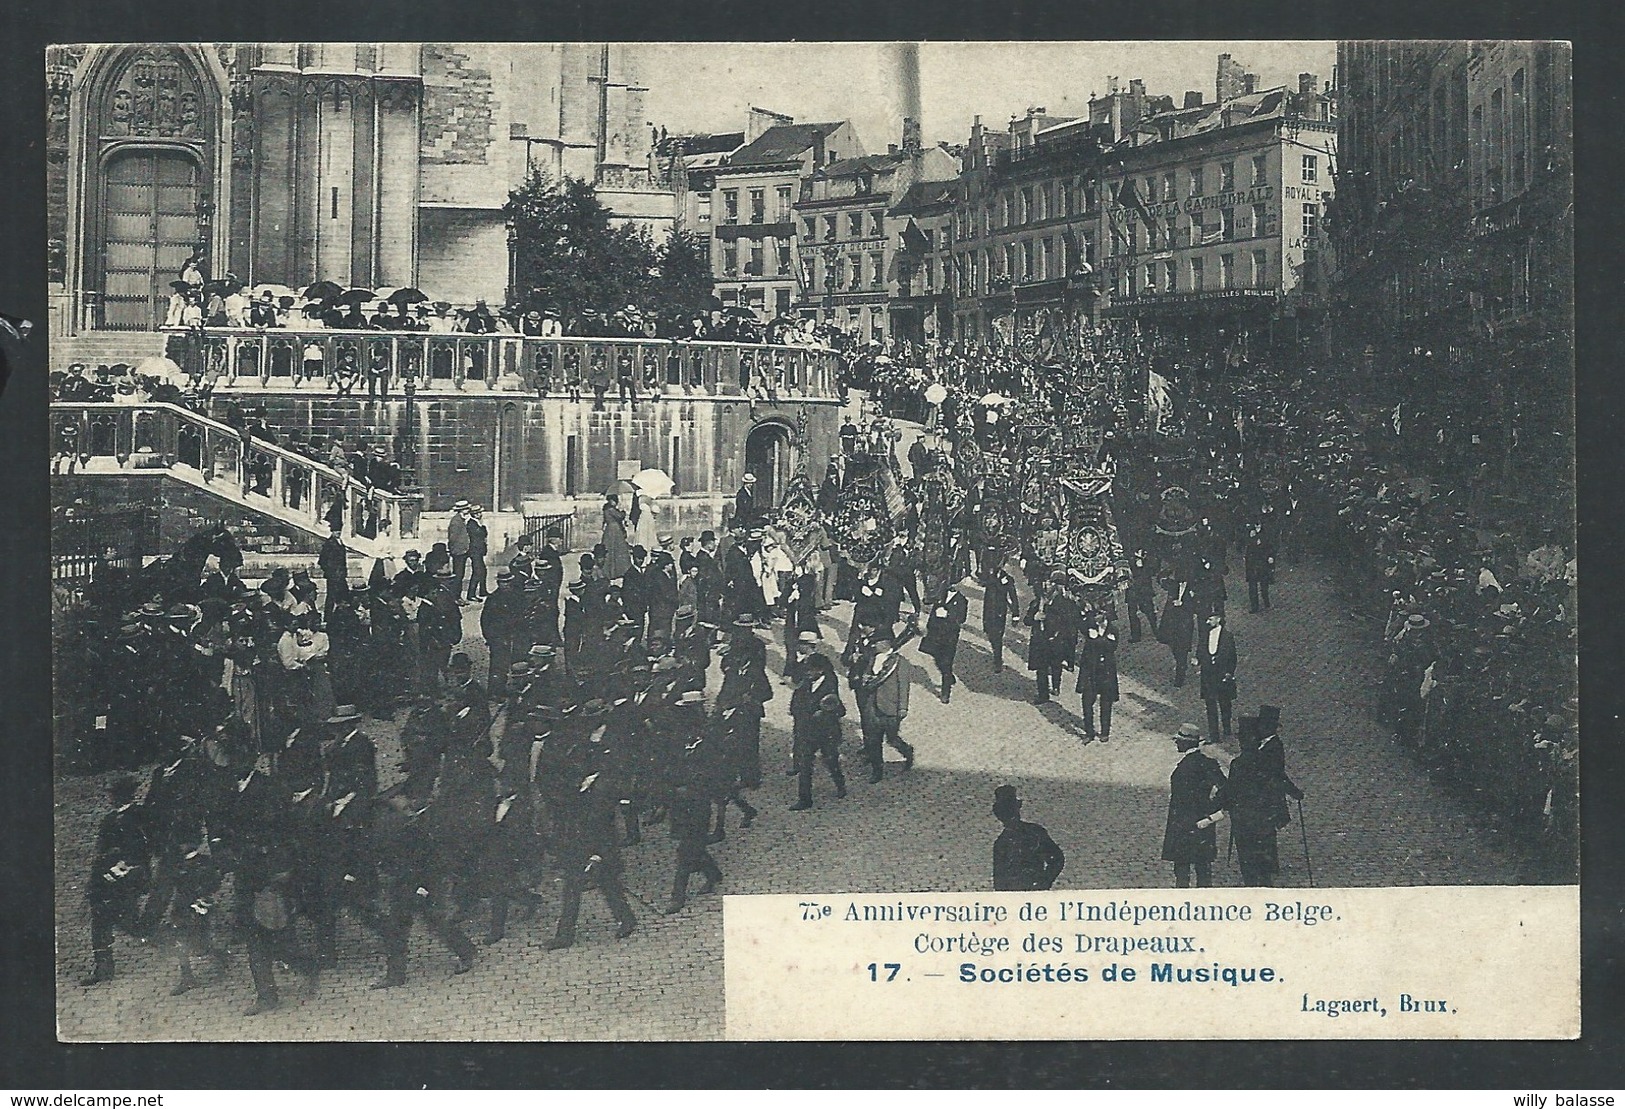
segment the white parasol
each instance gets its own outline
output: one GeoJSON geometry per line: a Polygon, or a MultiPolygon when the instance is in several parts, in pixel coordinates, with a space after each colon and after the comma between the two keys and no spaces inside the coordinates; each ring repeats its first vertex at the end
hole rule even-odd
{"type": "Polygon", "coordinates": [[[675,487],[675,481],[663,470],[656,468],[649,468],[640,471],[631,478],[631,483],[641,494],[651,497],[662,497],[669,496],[675,487]]]}

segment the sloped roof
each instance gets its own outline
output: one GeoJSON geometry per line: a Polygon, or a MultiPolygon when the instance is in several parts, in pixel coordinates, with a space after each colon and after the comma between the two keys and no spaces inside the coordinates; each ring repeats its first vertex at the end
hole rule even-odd
{"type": "Polygon", "coordinates": [[[890,210],[894,213],[903,214],[922,211],[935,207],[951,205],[956,196],[956,183],[952,181],[924,181],[913,184],[890,210]]]}
{"type": "Polygon", "coordinates": [[[827,135],[842,126],[844,121],[818,123],[777,125],[768,129],[754,141],[736,152],[730,160],[730,165],[736,166],[779,163],[797,159],[814,144],[819,137],[827,135]]]}
{"type": "Polygon", "coordinates": [[[865,172],[877,172],[892,168],[909,160],[910,155],[900,154],[874,154],[841,160],[824,167],[820,172],[821,177],[836,177],[853,175],[865,172]]]}
{"type": "Polygon", "coordinates": [[[744,143],[744,132],[712,133],[681,135],[669,135],[656,146],[656,153],[663,157],[676,153],[680,148],[683,153],[690,155],[725,153],[736,149],[744,143]]]}

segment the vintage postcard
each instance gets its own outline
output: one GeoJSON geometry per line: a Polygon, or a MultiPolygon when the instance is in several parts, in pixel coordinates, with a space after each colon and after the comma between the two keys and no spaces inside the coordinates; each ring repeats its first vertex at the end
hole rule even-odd
{"type": "Polygon", "coordinates": [[[1531,41],[909,43],[334,42],[57,44],[46,52],[58,1035],[62,1040],[1571,1039],[1580,1033],[1570,47],[1531,41]]]}

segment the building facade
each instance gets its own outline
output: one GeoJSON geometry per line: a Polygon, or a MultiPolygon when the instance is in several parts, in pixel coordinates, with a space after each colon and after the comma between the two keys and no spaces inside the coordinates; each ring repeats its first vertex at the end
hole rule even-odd
{"type": "Polygon", "coordinates": [[[959,186],[955,181],[915,182],[891,208],[888,216],[897,230],[895,289],[888,311],[894,336],[921,345],[949,337],[953,330],[951,288],[954,210],[959,186]]]}
{"type": "Polygon", "coordinates": [[[661,230],[674,223],[673,198],[652,177],[642,87],[626,71],[619,51],[604,44],[347,43],[214,45],[65,46],[49,51],[47,139],[53,329],[60,335],[89,330],[148,330],[161,316],[170,281],[195,252],[214,275],[231,272],[248,282],[302,286],[321,278],[348,285],[414,286],[455,303],[505,300],[508,248],[502,205],[531,168],[592,181],[615,216],[661,230]]]}
{"type": "Polygon", "coordinates": [[[692,173],[690,191],[695,229],[707,228],[715,292],[725,307],[745,307],[762,319],[785,315],[805,297],[799,274],[797,227],[794,209],[808,180],[822,167],[863,154],[862,142],[847,121],[797,124],[782,116],[712,168],[692,173]]]}
{"type": "Polygon", "coordinates": [[[883,155],[868,155],[835,161],[814,173],[795,208],[802,282],[809,295],[801,310],[869,341],[890,335],[888,307],[898,293],[897,262],[901,232],[908,219],[891,216],[890,210],[917,182],[952,181],[958,174],[958,160],[944,148],[922,149],[914,121],[905,120],[905,143],[883,155]]]}
{"type": "Polygon", "coordinates": [[[1340,124],[1344,172],[1331,218],[1338,267],[1327,352],[1357,374],[1376,368],[1415,372],[1465,397],[1488,398],[1505,462],[1512,459],[1514,443],[1572,443],[1573,211],[1571,54],[1564,44],[1517,42],[1344,42],[1337,49],[1343,88],[1340,124]]]}
{"type": "Polygon", "coordinates": [[[968,341],[989,341],[997,331],[1009,339],[1012,328],[1028,324],[1039,309],[1058,306],[1087,313],[1092,309],[1095,291],[1092,274],[1099,238],[1099,157],[1101,130],[1093,121],[1051,117],[1040,107],[1012,120],[1006,133],[988,132],[977,117],[967,145],[953,232],[954,335],[968,341]]]}
{"type": "Polygon", "coordinates": [[[1103,154],[1101,223],[1103,314],[1197,332],[1212,329],[1245,340],[1297,341],[1299,315],[1313,311],[1323,290],[1326,208],[1334,194],[1336,131],[1329,97],[1318,91],[1315,75],[1303,74],[1297,91],[1278,87],[1211,103],[1150,112],[1103,154]]]}

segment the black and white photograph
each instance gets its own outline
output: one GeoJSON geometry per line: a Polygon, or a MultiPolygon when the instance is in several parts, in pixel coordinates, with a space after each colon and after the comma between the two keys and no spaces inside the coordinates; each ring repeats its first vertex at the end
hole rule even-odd
{"type": "Polygon", "coordinates": [[[48,336],[57,1037],[64,1041],[705,1041],[725,1038],[724,896],[1459,886],[1577,886],[1580,869],[1571,48],[1547,40],[1117,42],[171,42],[53,45],[45,55],[48,336]]]}

